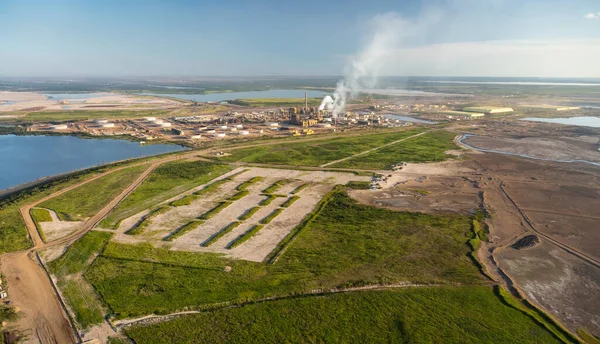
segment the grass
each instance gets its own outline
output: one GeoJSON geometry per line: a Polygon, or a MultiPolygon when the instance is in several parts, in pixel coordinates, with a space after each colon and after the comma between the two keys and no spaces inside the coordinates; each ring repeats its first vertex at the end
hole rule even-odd
{"type": "Polygon", "coordinates": [[[172,241],[195,229],[204,223],[204,221],[193,220],[184,225],[180,227],[163,239],[163,240],[168,241],[172,241]]]}
{"type": "Polygon", "coordinates": [[[48,210],[46,209],[37,208],[33,208],[30,210],[30,214],[34,222],[41,239],[45,242],[47,242],[47,240],[40,224],[40,222],[49,222],[53,221],[48,210]]]}
{"type": "Polygon", "coordinates": [[[98,253],[107,243],[109,241],[113,234],[108,232],[94,231],[90,231],[79,240],[72,244],[65,253],[55,260],[48,263],[49,268],[53,274],[59,277],[84,271],[86,269],[94,255],[98,253]]]}
{"type": "Polygon", "coordinates": [[[148,168],[148,165],[141,165],[127,168],[114,172],[42,203],[39,207],[42,207],[54,210],[62,221],[73,221],[82,220],[92,216],[99,212],[103,207],[118,195],[138,177],[142,172],[148,168]]]}
{"type": "Polygon", "coordinates": [[[355,292],[322,296],[279,300],[253,304],[237,308],[221,309],[183,317],[152,325],[127,328],[125,332],[137,343],[247,343],[255,342],[268,343],[485,343],[561,343],[522,313],[501,303],[489,287],[446,287],[442,288],[414,288],[395,290],[355,292]]]}
{"type": "Polygon", "coordinates": [[[270,203],[278,197],[274,195],[267,195],[267,197],[259,202],[259,205],[262,206],[266,206],[270,204],[270,203]]]}
{"type": "Polygon", "coordinates": [[[147,179],[116,207],[109,214],[100,224],[104,228],[115,228],[121,220],[140,212],[201,184],[205,183],[231,170],[231,166],[199,161],[176,161],[163,164],[154,170],[147,179]]]}
{"type": "Polygon", "coordinates": [[[370,188],[370,182],[368,181],[349,181],[345,186],[352,189],[359,190],[369,190],[370,188]]]}
{"type": "Polygon", "coordinates": [[[423,283],[485,283],[484,278],[468,256],[470,249],[467,242],[472,234],[470,218],[462,215],[434,215],[400,212],[357,204],[342,191],[337,190],[328,195],[329,199],[317,209],[317,214],[305,222],[285,251],[274,264],[229,259],[219,254],[198,253],[171,251],[146,245],[130,245],[111,242],[85,275],[100,293],[118,318],[188,309],[200,309],[219,303],[236,303],[268,297],[298,294],[317,289],[406,282],[423,283]],[[223,271],[227,265],[232,271],[223,271]]]}
{"type": "Polygon", "coordinates": [[[233,179],[228,178],[224,178],[224,179],[219,180],[212,183],[208,185],[202,189],[193,193],[193,195],[198,195],[198,196],[207,194],[211,192],[216,191],[218,187],[232,180],[233,179]]]}
{"type": "Polygon", "coordinates": [[[209,238],[208,240],[201,244],[201,246],[205,247],[209,247],[210,246],[216,242],[222,237],[229,233],[241,224],[241,222],[236,221],[229,224],[218,232],[209,238]]]}
{"type": "Polygon", "coordinates": [[[60,279],[57,284],[68,304],[73,311],[78,324],[84,329],[96,324],[101,324],[104,320],[104,313],[102,305],[100,301],[89,283],[83,280],[79,277],[78,279],[60,279]]]}
{"type": "Polygon", "coordinates": [[[286,208],[290,206],[300,198],[299,196],[293,196],[289,198],[281,205],[281,207],[286,208]]]}
{"type": "Polygon", "coordinates": [[[309,186],[309,184],[303,184],[299,186],[292,191],[291,194],[295,195],[297,194],[309,186]]]}
{"type": "Polygon", "coordinates": [[[232,204],[231,202],[226,201],[222,202],[221,202],[216,206],[207,212],[198,217],[198,219],[205,220],[207,220],[213,217],[232,204]]]}
{"type": "MultiPolygon", "coordinates": [[[[305,98],[252,98],[250,99],[240,99],[229,101],[229,103],[239,105],[245,106],[260,107],[283,107],[304,106],[305,102],[305,98]]],[[[319,106],[321,102],[322,98],[308,98],[308,106],[319,106]]]]}
{"type": "Polygon", "coordinates": [[[418,163],[443,161],[451,157],[444,152],[458,148],[453,141],[455,134],[447,131],[434,131],[404,142],[388,146],[367,154],[346,160],[333,165],[330,167],[380,170],[391,169],[392,165],[402,162],[414,162],[418,163]]]}
{"type": "Polygon", "coordinates": [[[239,200],[244,197],[250,194],[250,192],[246,190],[242,190],[244,191],[240,191],[235,194],[227,199],[229,201],[234,201],[239,200]]]}
{"type": "Polygon", "coordinates": [[[142,111],[122,110],[65,110],[63,111],[49,111],[29,112],[23,119],[27,121],[55,121],[78,120],[82,120],[100,118],[105,118],[109,119],[118,118],[128,118],[152,116],[164,116],[168,115],[168,111],[164,110],[146,110],[142,111]]]}
{"type": "Polygon", "coordinates": [[[241,245],[252,238],[255,235],[265,226],[262,225],[254,225],[248,230],[244,233],[239,236],[230,243],[227,247],[228,249],[232,249],[241,245]]]}
{"type": "Polygon", "coordinates": [[[282,212],[283,212],[284,209],[280,208],[277,208],[264,218],[259,221],[260,224],[267,224],[269,223],[282,212]]]}
{"type": "Polygon", "coordinates": [[[142,219],[135,224],[132,228],[125,233],[129,235],[139,235],[150,225],[153,218],[168,211],[172,209],[170,206],[163,206],[153,210],[149,213],[142,217],[142,219]]]}
{"type": "Polygon", "coordinates": [[[251,208],[239,217],[238,220],[239,220],[243,221],[248,219],[254,215],[255,213],[261,209],[262,208],[258,206],[256,207],[251,208]]]}
{"type": "Polygon", "coordinates": [[[423,129],[418,128],[416,129],[370,134],[366,133],[359,136],[354,136],[330,138],[324,138],[321,140],[314,140],[303,142],[291,142],[284,144],[237,149],[233,151],[231,155],[219,158],[225,161],[241,161],[251,163],[266,163],[288,165],[317,166],[353,155],[369,149],[375,148],[388,143],[414,135],[422,131],[423,129]]]}
{"type": "Polygon", "coordinates": [[[268,194],[272,194],[284,185],[290,181],[287,180],[279,180],[272,184],[261,192],[268,194]]]}
{"type": "Polygon", "coordinates": [[[592,344],[600,344],[600,340],[589,333],[584,329],[578,329],[577,332],[582,339],[583,339],[585,343],[592,344]]]}

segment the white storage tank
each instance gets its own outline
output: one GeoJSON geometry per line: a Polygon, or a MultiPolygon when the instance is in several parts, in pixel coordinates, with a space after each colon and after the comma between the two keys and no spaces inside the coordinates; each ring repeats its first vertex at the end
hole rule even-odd
{"type": "Polygon", "coordinates": [[[240,135],[249,135],[249,131],[245,130],[242,130],[237,133],[240,135]]]}
{"type": "Polygon", "coordinates": [[[319,122],[318,127],[323,128],[330,128],[331,126],[331,124],[329,123],[320,123],[319,122]]]}
{"type": "Polygon", "coordinates": [[[221,125],[223,126],[219,126],[219,129],[227,129],[227,126],[225,125],[221,125]]]}
{"type": "Polygon", "coordinates": [[[164,128],[169,127],[171,127],[171,123],[167,122],[163,122],[165,123],[161,123],[160,126],[164,128]]]}
{"type": "Polygon", "coordinates": [[[224,133],[217,133],[213,136],[216,138],[223,138],[227,135],[224,133]]]}
{"type": "Polygon", "coordinates": [[[203,135],[197,134],[190,136],[191,139],[200,139],[202,136],[203,135]]]}
{"type": "Polygon", "coordinates": [[[206,133],[209,134],[213,134],[217,132],[214,130],[207,130],[206,133]]]}
{"type": "Polygon", "coordinates": [[[235,128],[239,129],[243,129],[243,125],[239,124],[238,124],[234,126],[236,127],[235,128]]]}
{"type": "Polygon", "coordinates": [[[52,125],[51,124],[50,129],[55,130],[63,130],[68,129],[68,126],[65,124],[58,124],[56,125],[52,125]]]}
{"type": "Polygon", "coordinates": [[[147,121],[151,122],[156,121],[156,117],[145,117],[144,119],[147,121]]]}
{"type": "Polygon", "coordinates": [[[237,128],[230,128],[231,133],[232,132],[236,132],[237,130],[237,128]]]}
{"type": "Polygon", "coordinates": [[[100,126],[103,128],[114,128],[115,126],[115,124],[113,123],[106,122],[108,123],[104,123],[100,126]]]}
{"type": "Polygon", "coordinates": [[[108,120],[104,119],[97,119],[96,118],[95,123],[99,124],[103,124],[108,123],[108,120]]]}
{"type": "Polygon", "coordinates": [[[159,125],[165,123],[161,120],[153,120],[155,121],[150,121],[153,122],[155,124],[159,125]]]}
{"type": "Polygon", "coordinates": [[[275,122],[269,122],[268,121],[267,126],[272,127],[278,127],[279,125],[279,123],[275,122]]]}

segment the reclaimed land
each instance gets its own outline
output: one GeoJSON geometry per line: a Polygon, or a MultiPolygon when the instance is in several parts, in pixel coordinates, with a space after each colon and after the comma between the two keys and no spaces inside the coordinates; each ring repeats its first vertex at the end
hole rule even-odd
{"type": "Polygon", "coordinates": [[[472,235],[471,218],[461,215],[430,215],[415,213],[399,212],[358,204],[343,191],[335,191],[318,216],[299,232],[288,248],[274,264],[229,259],[219,254],[182,252],[156,248],[149,244],[131,245],[111,242],[86,273],[86,277],[100,293],[118,318],[134,317],[152,313],[162,314],[187,308],[196,309],[210,307],[216,303],[238,303],[269,297],[299,294],[318,289],[342,288],[376,284],[388,284],[405,282],[431,284],[473,284],[486,283],[484,278],[469,258],[470,248],[467,243],[472,235]]]}
{"type": "Polygon", "coordinates": [[[178,161],[166,163],[156,168],[144,182],[129,195],[116,207],[109,214],[104,220],[100,222],[100,226],[104,228],[115,228],[121,220],[140,212],[201,184],[205,183],[231,170],[231,166],[201,161],[178,161]]]}
{"type": "Polygon", "coordinates": [[[416,128],[408,130],[371,134],[367,133],[359,136],[332,138],[303,142],[292,142],[280,145],[276,145],[237,149],[231,152],[231,155],[222,157],[219,159],[230,162],[239,161],[250,163],[266,163],[288,165],[311,166],[318,166],[333,161],[337,160],[392,142],[417,134],[425,129],[416,128]]]}
{"type": "Polygon", "coordinates": [[[452,156],[446,155],[446,151],[460,149],[452,142],[456,134],[445,131],[434,131],[407,141],[385,147],[368,154],[363,155],[346,160],[333,165],[330,167],[380,170],[391,169],[392,165],[403,162],[412,162],[419,163],[444,161],[452,156]]]}
{"type": "Polygon", "coordinates": [[[105,204],[109,203],[113,199],[135,180],[140,174],[148,168],[148,165],[140,165],[113,172],[103,177],[44,202],[39,206],[54,210],[62,221],[73,221],[82,220],[92,216],[99,212],[105,204]]]}
{"type": "Polygon", "coordinates": [[[536,343],[561,343],[557,339],[526,315],[500,301],[489,286],[470,286],[469,287],[411,288],[393,290],[361,291],[262,302],[241,307],[220,309],[183,317],[149,326],[135,326],[124,330],[136,343],[318,343],[536,343]]]}

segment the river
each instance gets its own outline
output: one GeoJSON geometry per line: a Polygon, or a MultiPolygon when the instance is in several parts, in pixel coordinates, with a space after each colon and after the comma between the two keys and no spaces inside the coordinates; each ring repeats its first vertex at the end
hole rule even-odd
{"type": "Polygon", "coordinates": [[[0,135],[0,191],[7,189],[45,177],[65,173],[76,170],[126,159],[149,156],[184,150],[182,146],[166,144],[141,145],[137,142],[114,139],[91,139],[68,136],[30,136],[0,135]]]}

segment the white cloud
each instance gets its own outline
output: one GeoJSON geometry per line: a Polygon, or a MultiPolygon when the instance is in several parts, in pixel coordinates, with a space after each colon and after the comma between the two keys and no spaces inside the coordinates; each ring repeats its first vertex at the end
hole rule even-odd
{"type": "Polygon", "coordinates": [[[589,13],[584,16],[585,19],[600,19],[600,12],[596,13],[589,13]]]}
{"type": "Polygon", "coordinates": [[[382,66],[381,75],[461,76],[535,77],[600,77],[600,65],[596,60],[600,53],[600,39],[575,39],[569,40],[535,41],[516,40],[448,43],[421,46],[389,51],[382,66]]]}

